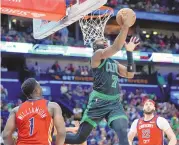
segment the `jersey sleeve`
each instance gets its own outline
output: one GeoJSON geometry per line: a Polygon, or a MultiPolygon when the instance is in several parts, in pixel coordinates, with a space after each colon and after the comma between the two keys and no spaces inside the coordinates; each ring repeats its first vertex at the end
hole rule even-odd
{"type": "Polygon", "coordinates": [[[135,119],[131,126],[130,131],[130,132],[134,132],[137,133],[137,128],[138,120],[140,119],[136,119],[136,121],[135,119]]]}
{"type": "Polygon", "coordinates": [[[158,117],[157,120],[157,125],[161,130],[165,131],[170,128],[170,124],[169,123],[166,119],[162,117],[158,117]]]}

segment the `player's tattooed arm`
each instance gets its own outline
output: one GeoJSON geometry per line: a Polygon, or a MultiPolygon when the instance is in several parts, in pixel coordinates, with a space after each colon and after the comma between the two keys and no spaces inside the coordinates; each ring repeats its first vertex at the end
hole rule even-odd
{"type": "Polygon", "coordinates": [[[15,140],[13,138],[13,134],[16,129],[15,116],[16,113],[19,107],[15,107],[10,113],[8,120],[7,120],[5,128],[3,132],[3,136],[4,144],[7,145],[14,145],[15,140]]]}

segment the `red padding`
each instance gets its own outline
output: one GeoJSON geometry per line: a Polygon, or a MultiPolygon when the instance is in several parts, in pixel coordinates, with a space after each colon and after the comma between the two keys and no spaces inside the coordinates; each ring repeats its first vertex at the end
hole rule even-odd
{"type": "Polygon", "coordinates": [[[66,16],[66,5],[65,0],[7,0],[1,0],[1,13],[12,15],[21,16],[21,17],[36,18],[53,21],[57,21],[66,16]]]}

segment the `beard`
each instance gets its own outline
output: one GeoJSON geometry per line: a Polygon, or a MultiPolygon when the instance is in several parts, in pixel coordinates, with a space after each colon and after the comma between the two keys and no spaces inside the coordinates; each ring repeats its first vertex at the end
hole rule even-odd
{"type": "Polygon", "coordinates": [[[149,111],[145,110],[143,110],[144,112],[144,114],[148,114],[149,115],[154,113],[156,111],[153,109],[149,111]]]}

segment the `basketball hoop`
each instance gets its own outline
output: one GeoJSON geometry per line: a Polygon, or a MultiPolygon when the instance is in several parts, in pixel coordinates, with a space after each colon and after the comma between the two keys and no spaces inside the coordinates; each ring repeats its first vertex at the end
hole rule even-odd
{"type": "Polygon", "coordinates": [[[102,7],[83,17],[79,20],[79,22],[83,35],[84,43],[85,45],[89,45],[95,41],[96,39],[100,38],[104,38],[104,29],[108,20],[111,18],[114,12],[112,8],[106,6],[102,6],[102,7]]]}

